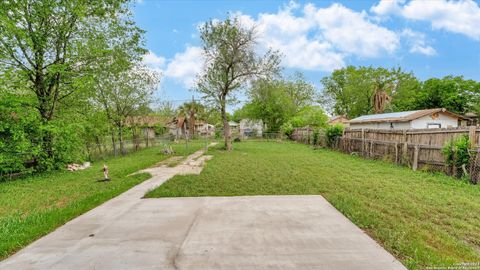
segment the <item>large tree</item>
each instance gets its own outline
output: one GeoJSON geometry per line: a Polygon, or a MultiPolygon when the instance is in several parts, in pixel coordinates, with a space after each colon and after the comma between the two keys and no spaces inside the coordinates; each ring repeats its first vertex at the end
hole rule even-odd
{"type": "MultiPolygon", "coordinates": [[[[128,118],[134,116],[135,112],[151,104],[153,92],[157,89],[160,78],[157,72],[146,67],[138,63],[124,70],[115,70],[107,69],[96,76],[98,83],[95,97],[97,101],[103,108],[109,121],[111,122],[117,133],[120,146],[120,152],[124,155],[126,152],[124,141],[124,130],[126,126],[128,118]]],[[[115,134],[112,133],[112,141],[115,151],[115,134]]]]}
{"type": "MultiPolygon", "coordinates": [[[[130,21],[126,7],[126,0],[104,0],[90,1],[86,0],[68,1],[46,0],[5,0],[0,2],[0,75],[7,70],[12,70],[20,74],[18,84],[26,85],[36,98],[35,106],[44,125],[48,126],[55,116],[63,102],[83,88],[81,83],[92,74],[92,67],[109,53],[107,49],[97,47],[99,41],[105,41],[104,31],[98,30],[112,26],[121,26],[122,30],[115,32],[119,35],[138,35],[137,28],[130,21]]],[[[47,127],[41,137],[43,152],[47,159],[53,156],[53,135],[47,127]]]]}
{"type": "Polygon", "coordinates": [[[250,82],[254,79],[271,77],[279,71],[279,67],[280,59],[277,53],[269,51],[262,55],[259,55],[255,47],[256,39],[254,28],[249,28],[242,26],[237,18],[229,19],[222,21],[210,21],[204,24],[200,29],[200,34],[203,45],[203,52],[205,59],[205,65],[204,72],[198,76],[196,89],[203,94],[207,102],[211,102],[220,110],[222,118],[225,143],[225,147],[228,151],[232,149],[230,127],[228,123],[227,112],[227,104],[231,103],[235,101],[235,91],[242,89],[250,82]]]}
{"type": "Polygon", "coordinates": [[[307,106],[314,104],[316,93],[316,88],[311,84],[307,83],[302,74],[298,73],[291,79],[263,80],[258,80],[254,82],[248,91],[249,102],[237,114],[241,113],[245,117],[255,119],[261,119],[270,132],[278,132],[281,126],[293,116],[307,106]]]}
{"type": "Polygon", "coordinates": [[[324,77],[321,81],[323,85],[323,92],[321,98],[321,102],[330,109],[333,114],[342,115],[346,115],[351,118],[365,114],[378,113],[394,110],[390,102],[392,96],[395,96],[398,91],[414,91],[419,88],[419,83],[412,73],[405,72],[400,69],[391,69],[368,67],[360,67],[348,66],[348,67],[334,71],[330,76],[324,77]]]}
{"type": "Polygon", "coordinates": [[[443,78],[432,78],[422,82],[419,88],[414,91],[407,89],[400,89],[393,97],[393,105],[400,110],[412,110],[434,108],[445,108],[450,111],[462,114],[473,111],[477,112],[479,111],[480,97],[480,83],[473,80],[467,80],[460,76],[447,76],[443,78]]]}

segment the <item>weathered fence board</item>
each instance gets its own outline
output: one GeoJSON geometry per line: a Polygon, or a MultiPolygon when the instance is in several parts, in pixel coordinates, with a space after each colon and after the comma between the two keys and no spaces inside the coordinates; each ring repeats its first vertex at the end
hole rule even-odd
{"type": "Polygon", "coordinates": [[[433,129],[419,129],[395,130],[386,129],[388,130],[376,129],[345,129],[343,138],[359,138],[383,141],[397,142],[401,143],[406,142],[412,144],[432,145],[437,146],[443,146],[448,141],[454,138],[462,135],[466,135],[470,137],[470,139],[474,145],[479,141],[480,129],[477,127],[461,127],[457,128],[433,129]]]}
{"type": "MultiPolygon", "coordinates": [[[[466,172],[472,183],[478,183],[480,180],[480,149],[478,146],[480,130],[476,127],[463,127],[461,128],[448,129],[400,130],[345,130],[343,137],[338,138],[336,142],[329,147],[345,153],[358,155],[366,158],[383,160],[410,167],[414,170],[418,170],[442,172],[455,176],[462,174],[459,169],[446,163],[442,149],[448,141],[458,136],[465,135],[469,136],[472,146],[468,168],[461,169],[466,172]]],[[[296,130],[293,139],[301,143],[312,144],[312,137],[313,131],[308,128],[296,130]]],[[[325,139],[320,139],[319,142],[325,142],[325,139]]],[[[327,146],[321,143],[317,146],[327,146]]]]}

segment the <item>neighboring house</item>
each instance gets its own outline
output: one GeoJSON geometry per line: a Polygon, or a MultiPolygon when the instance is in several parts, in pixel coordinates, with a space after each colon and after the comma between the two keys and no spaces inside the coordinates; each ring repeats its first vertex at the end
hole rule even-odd
{"type": "Polygon", "coordinates": [[[350,129],[415,129],[440,128],[452,128],[465,125],[467,124],[468,118],[448,111],[442,107],[437,109],[431,109],[412,111],[367,115],[361,116],[354,119],[350,120],[350,129]]]}
{"type": "Polygon", "coordinates": [[[168,131],[169,129],[169,134],[175,136],[175,139],[178,139],[185,136],[187,127],[186,123],[186,119],[183,117],[174,117],[167,125],[168,131]]]}
{"type": "Polygon", "coordinates": [[[130,127],[134,127],[135,126],[141,128],[143,135],[147,138],[155,138],[155,128],[159,126],[164,126],[167,121],[164,119],[158,116],[131,116],[133,117],[128,117],[126,120],[126,125],[130,127]]]}
{"type": "Polygon", "coordinates": [[[344,115],[338,115],[340,116],[335,116],[331,117],[327,123],[331,125],[340,124],[344,125],[345,127],[349,127],[349,119],[344,115]]]}
{"type": "Polygon", "coordinates": [[[229,121],[228,123],[230,127],[231,133],[234,134],[238,134],[239,132],[239,123],[238,123],[234,121],[229,121]]]}
{"type": "Polygon", "coordinates": [[[215,133],[215,126],[207,123],[204,121],[199,120],[201,121],[195,121],[195,132],[198,134],[205,136],[205,135],[209,136],[213,136],[215,133]]]}
{"type": "Polygon", "coordinates": [[[478,119],[478,115],[475,113],[473,112],[469,112],[464,115],[464,116],[470,119],[468,122],[468,126],[477,126],[479,122],[478,119]]]}
{"type": "Polygon", "coordinates": [[[262,120],[244,119],[243,118],[240,122],[239,127],[240,135],[243,136],[250,137],[254,136],[255,137],[261,137],[263,132],[263,124],[262,120]]]}
{"type": "MultiPolygon", "coordinates": [[[[183,117],[176,117],[167,124],[169,134],[174,135],[176,139],[182,138],[186,135],[190,136],[192,133],[190,130],[190,126],[187,118],[183,117]]],[[[205,136],[203,135],[213,136],[215,132],[215,128],[213,125],[209,124],[204,121],[200,120],[195,120],[195,134],[205,136]]]]}

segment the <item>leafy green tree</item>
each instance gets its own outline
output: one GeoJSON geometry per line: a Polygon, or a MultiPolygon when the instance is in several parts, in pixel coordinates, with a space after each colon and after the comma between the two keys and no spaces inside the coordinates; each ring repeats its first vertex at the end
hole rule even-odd
{"type": "MultiPolygon", "coordinates": [[[[28,85],[28,89],[35,98],[34,106],[38,113],[43,126],[41,135],[42,159],[57,159],[60,155],[54,151],[62,147],[54,147],[55,134],[61,131],[63,125],[55,118],[62,107],[68,107],[77,101],[79,97],[73,98],[80,90],[86,90],[82,86],[92,73],[92,68],[109,54],[108,48],[97,46],[106,42],[104,29],[116,29],[115,33],[119,36],[127,35],[138,39],[142,32],[132,22],[126,4],[127,0],[70,1],[32,0],[0,1],[0,32],[2,36],[0,40],[0,75],[4,74],[6,70],[11,70],[20,75],[16,77],[18,85],[28,85]]],[[[70,141],[76,140],[72,137],[70,141]]]]}
{"type": "Polygon", "coordinates": [[[320,100],[321,103],[330,109],[332,113],[339,115],[346,115],[351,118],[366,114],[370,114],[375,112],[380,113],[386,111],[391,111],[395,109],[390,102],[397,92],[415,91],[419,85],[417,80],[412,73],[407,73],[399,69],[391,69],[368,67],[359,67],[350,66],[334,71],[330,76],[324,77],[321,81],[323,87],[323,91],[320,100]]]}
{"type": "Polygon", "coordinates": [[[174,105],[173,102],[169,101],[160,101],[158,104],[158,106],[155,110],[155,114],[167,119],[170,119],[176,116],[176,110],[174,105]]]}
{"type": "Polygon", "coordinates": [[[31,160],[38,155],[40,149],[36,139],[40,134],[40,120],[38,116],[30,110],[25,110],[25,107],[31,106],[32,100],[27,97],[22,98],[8,93],[0,92],[0,178],[7,174],[26,171],[25,164],[27,160],[31,160]]]}
{"type": "Polygon", "coordinates": [[[327,125],[328,117],[320,106],[306,106],[292,117],[289,122],[291,123],[293,127],[303,127],[307,126],[314,127],[326,127],[327,125]]]}
{"type": "Polygon", "coordinates": [[[281,81],[276,81],[260,80],[255,83],[249,91],[249,96],[251,101],[244,106],[245,117],[253,119],[261,119],[267,127],[269,132],[274,132],[279,130],[280,126],[294,114],[296,109],[286,90],[286,85],[281,81]]]}
{"type": "Polygon", "coordinates": [[[228,121],[226,107],[235,101],[235,92],[243,88],[254,79],[259,78],[268,78],[275,74],[279,71],[279,64],[280,60],[278,54],[269,51],[263,55],[259,55],[255,49],[256,38],[254,28],[247,28],[241,25],[237,18],[229,19],[222,21],[210,21],[204,24],[200,29],[200,35],[203,45],[203,53],[205,57],[205,68],[203,73],[198,76],[196,88],[200,93],[203,93],[206,101],[212,104],[220,111],[222,119],[225,144],[225,149],[232,150],[231,133],[228,121]]]}
{"type": "Polygon", "coordinates": [[[400,89],[394,97],[393,103],[396,108],[404,110],[412,110],[434,108],[445,108],[450,111],[462,114],[472,111],[478,111],[480,90],[480,83],[473,80],[466,80],[460,76],[447,76],[441,79],[435,78],[429,79],[421,83],[420,87],[415,91],[408,91],[408,89],[400,89]]]}
{"type": "Polygon", "coordinates": [[[270,132],[278,132],[283,124],[300,111],[306,107],[314,103],[316,92],[314,86],[306,82],[302,74],[298,73],[290,80],[281,79],[279,80],[257,80],[248,91],[248,95],[250,100],[242,109],[237,115],[242,114],[243,118],[261,119],[266,125],[270,132]]]}
{"type": "MultiPolygon", "coordinates": [[[[125,70],[115,71],[107,69],[103,72],[98,73],[97,81],[102,82],[98,84],[95,99],[103,108],[107,117],[116,129],[120,146],[120,152],[125,155],[126,152],[124,141],[124,131],[126,127],[126,121],[128,117],[133,117],[136,111],[150,104],[154,90],[157,88],[160,78],[158,73],[144,66],[139,63],[125,70]]],[[[112,141],[115,151],[115,137],[112,133],[112,141]]]]}

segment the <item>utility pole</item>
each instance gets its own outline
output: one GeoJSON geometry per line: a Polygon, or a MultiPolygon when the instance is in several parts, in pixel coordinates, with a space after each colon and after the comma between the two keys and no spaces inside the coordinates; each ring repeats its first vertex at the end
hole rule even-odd
{"type": "Polygon", "coordinates": [[[194,95],[192,95],[192,105],[190,109],[190,118],[189,116],[190,124],[190,130],[192,137],[195,135],[195,118],[196,106],[195,102],[194,95]]]}

